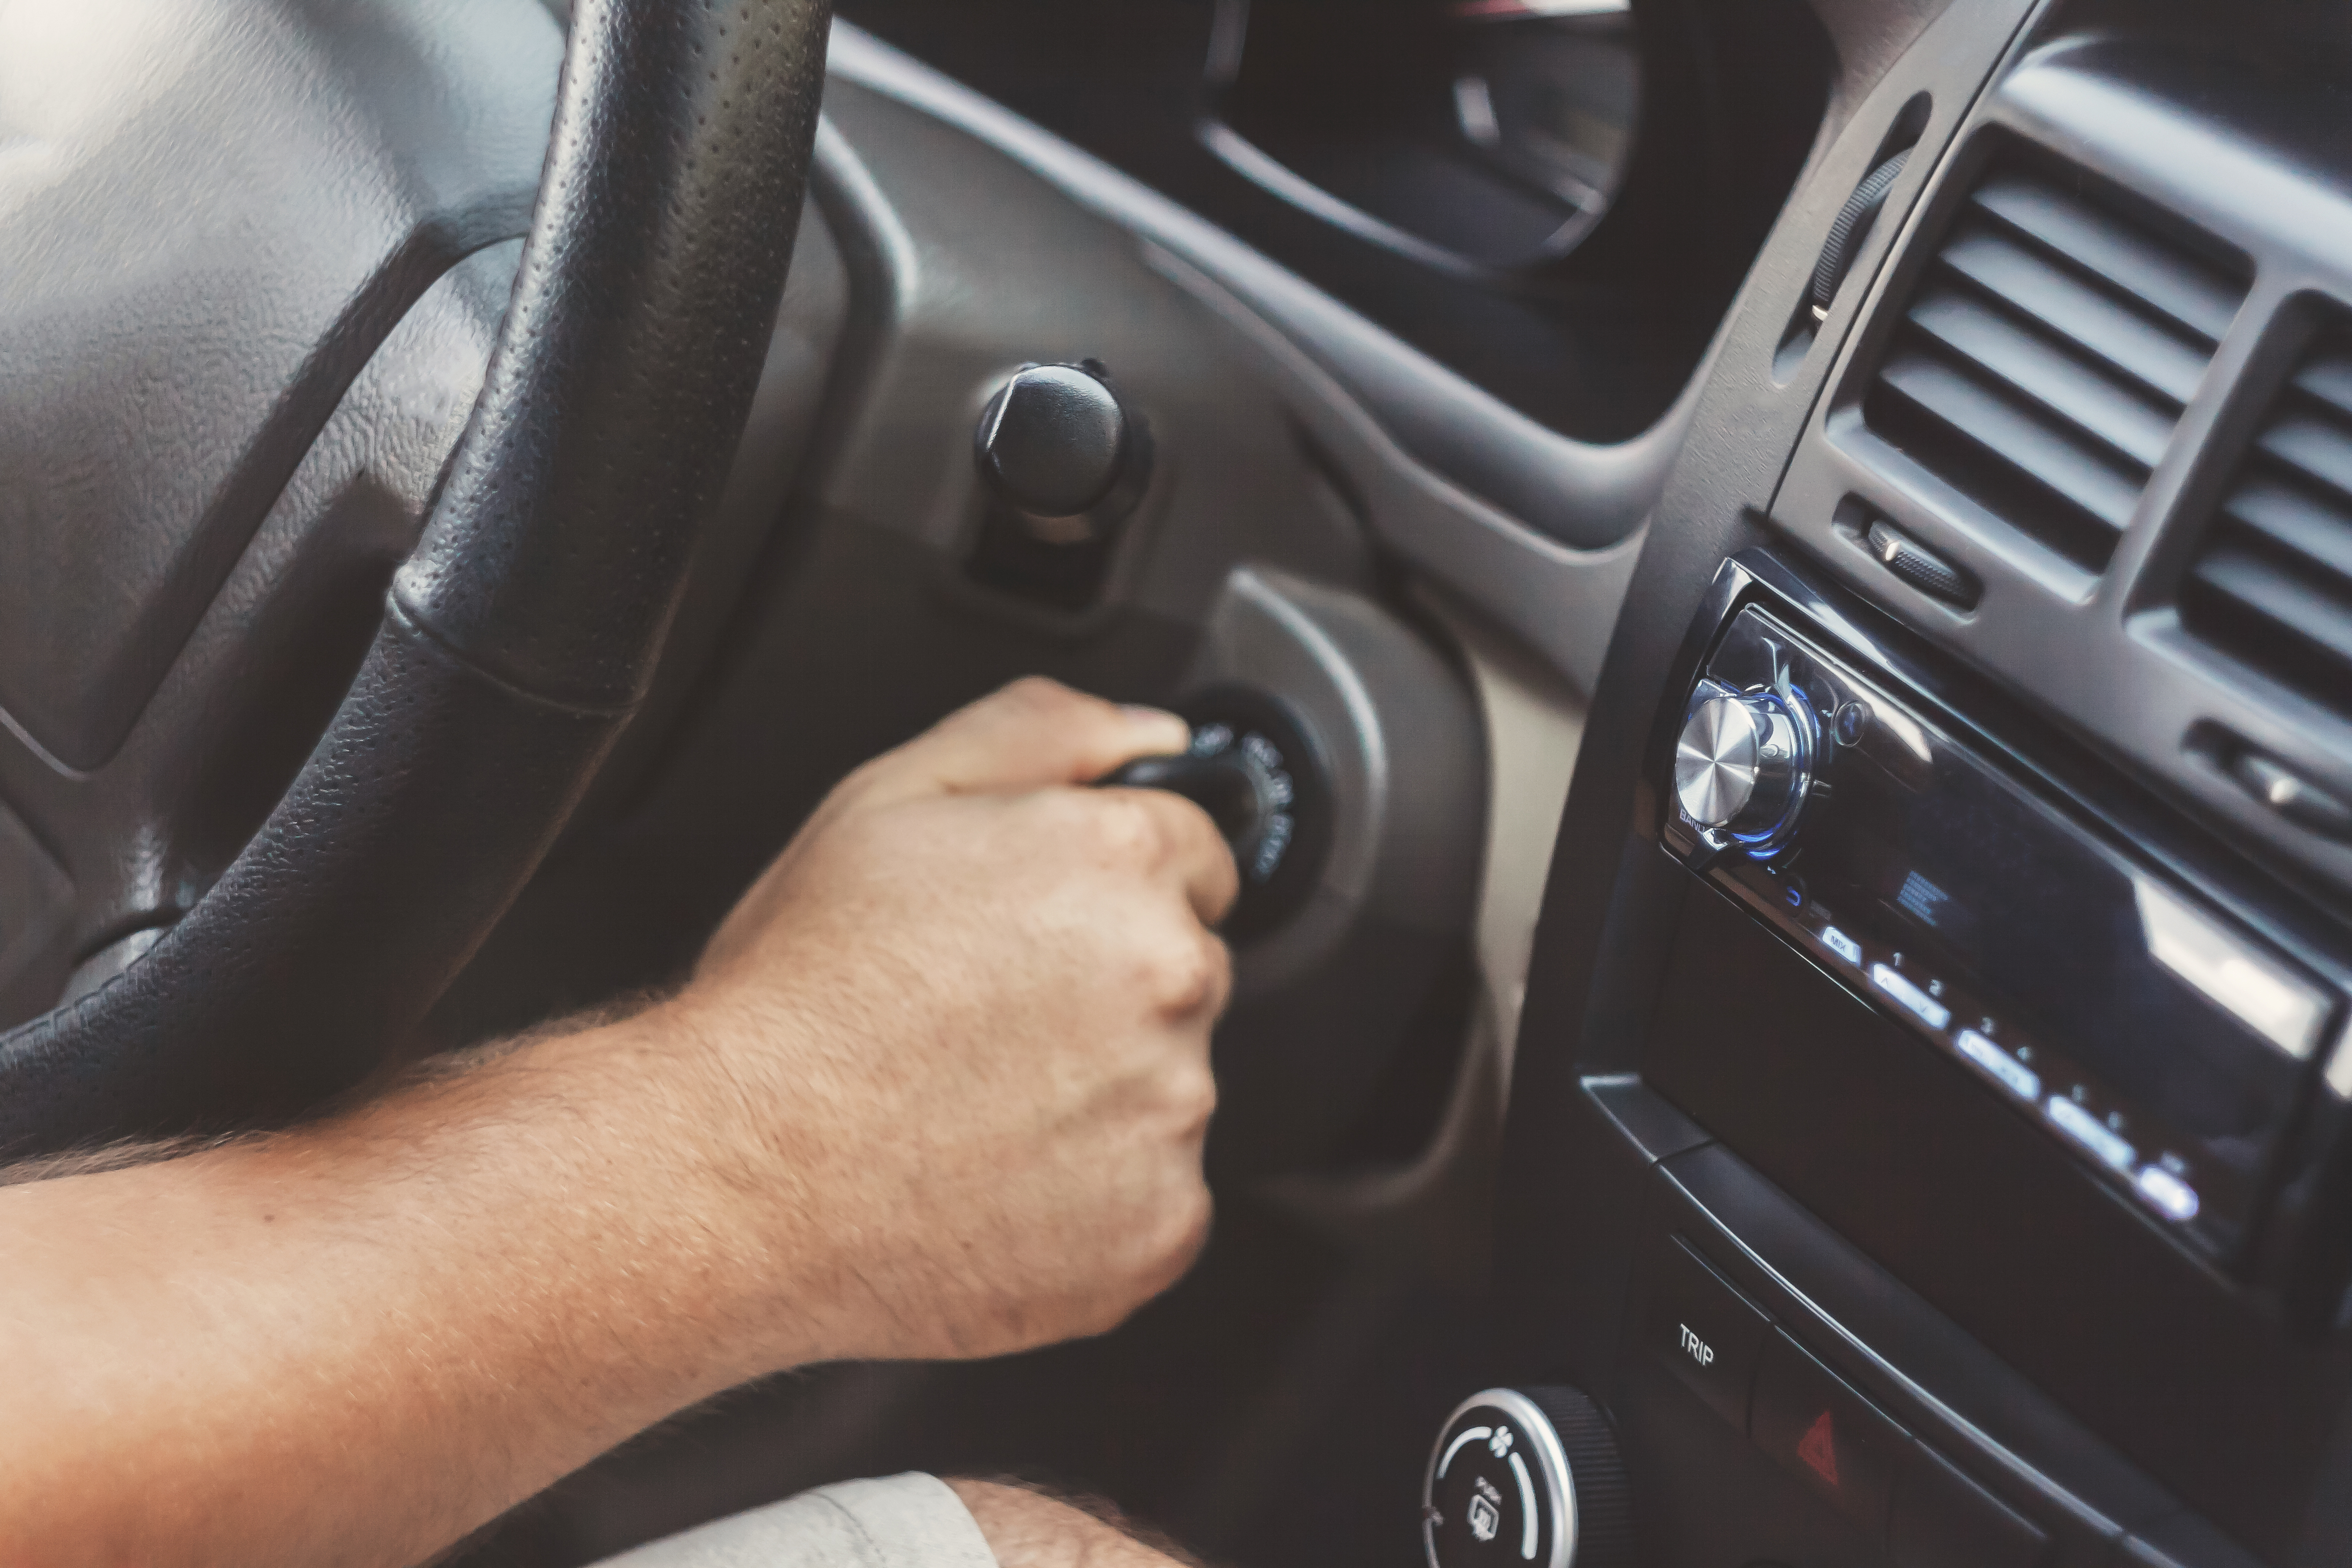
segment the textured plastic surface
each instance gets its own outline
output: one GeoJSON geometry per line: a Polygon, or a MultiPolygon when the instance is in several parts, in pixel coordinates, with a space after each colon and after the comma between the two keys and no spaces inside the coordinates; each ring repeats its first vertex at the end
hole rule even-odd
{"type": "Polygon", "coordinates": [[[1906,147],[1874,168],[1853,192],[1834,220],[1811,279],[1811,294],[1813,308],[1824,315],[1848,274],[1902,173],[1910,153],[1906,147]]]}
{"type": "Polygon", "coordinates": [[[1972,608],[1981,595],[1981,587],[1964,570],[1915,542],[1885,523],[1873,523],[1866,538],[1873,552],[1891,574],[1918,591],[1962,609],[1972,608]]]}
{"type": "Polygon", "coordinates": [[[1898,263],[1888,270],[1790,464],[1771,513],[1831,570],[2199,809],[2260,855],[2341,890],[2352,887],[2352,847],[2267,810],[2188,737],[2215,726],[2330,792],[2352,798],[2352,710],[2344,704],[2347,537],[2326,475],[2345,425],[2327,400],[2336,312],[2318,300],[2352,292],[2344,237],[2352,231],[2331,87],[2303,65],[2342,46],[2316,16],[2250,18],[2188,7],[2178,35],[2086,34],[2052,41],[1985,98],[1959,154],[1939,172],[1898,263]],[[1837,518],[1857,500],[1981,581],[1984,598],[1967,616],[1888,581],[1837,518]]]}
{"type": "Polygon", "coordinates": [[[350,8],[286,0],[208,0],[163,10],[119,0],[12,11],[0,20],[12,173],[0,190],[0,700],[13,727],[68,769],[89,772],[111,757],[356,376],[429,287],[465,255],[521,232],[539,178],[558,39],[543,15],[522,0],[394,0],[350,8]]]}
{"type": "Polygon", "coordinates": [[[1525,1392],[1551,1421],[1573,1482],[1577,1517],[1577,1541],[1571,1568],[1632,1568],[1636,1560],[1632,1510],[1632,1484],[1612,1432],[1602,1411],[1588,1395],[1573,1388],[1540,1385],[1525,1392]]]}
{"type": "Polygon", "coordinates": [[[356,1080],[422,1016],[534,869],[647,679],[753,395],[787,269],[814,127],[826,16],[822,4],[667,8],[633,3],[584,6],[576,20],[545,185],[495,362],[432,524],[402,574],[357,680],[275,814],[193,911],[145,957],[81,1002],[0,1038],[0,1149],[13,1154],[289,1112],[356,1080]]]}
{"type": "MultiPolygon", "coordinates": [[[[1379,5],[1351,19],[1338,47],[1323,0],[1166,4],[1107,11],[1087,0],[1036,0],[1006,13],[941,0],[854,0],[844,14],[1163,191],[1313,286],[1304,291],[1358,318],[1454,387],[1377,380],[1355,387],[1424,462],[1535,523],[1566,510],[1539,477],[1547,453],[1483,439],[1456,387],[1530,433],[1572,432],[1550,450],[1601,453],[1657,420],[1703,356],[1725,305],[1814,140],[1832,51],[1856,40],[1827,35],[1902,26],[1922,7],[1912,0],[1811,8],[1802,0],[1640,0],[1632,16],[1451,14],[1443,6],[1379,5]],[[1496,219],[1508,213],[1575,258],[1518,279],[1465,266],[1466,252],[1498,259],[1496,219]],[[1584,187],[1617,184],[1598,163],[1625,167],[1606,217],[1550,212],[1563,158],[1580,164],[1584,187]],[[1459,118],[1458,83],[1482,79],[1498,132],[1490,149],[1459,118]]],[[[1318,333],[1323,344],[1363,363],[1383,356],[1374,343],[1318,333]]]]}
{"type": "Polygon", "coordinates": [[[2220,502],[2214,523],[2191,563],[2182,591],[2182,616],[2191,635],[2340,714],[2352,716],[2352,322],[2334,311],[2268,408],[2220,502]]]}
{"type": "Polygon", "coordinates": [[[1402,1042],[1397,1012],[1454,963],[1474,905],[1476,848],[1484,826],[1486,775],[1476,716],[1457,676],[1417,637],[1372,601],[1286,575],[1244,568],[1234,572],[1206,625],[1206,638],[1188,684],[1198,692],[1233,685],[1275,694],[1315,741],[1326,824],[1306,824],[1328,847],[1302,841],[1314,877],[1275,926],[1255,933],[1237,955],[1237,1007],[1220,1033],[1218,1068],[1230,1097],[1213,1134],[1213,1151],[1234,1150],[1243,1163],[1303,1167],[1326,1158],[1402,1042]]]}

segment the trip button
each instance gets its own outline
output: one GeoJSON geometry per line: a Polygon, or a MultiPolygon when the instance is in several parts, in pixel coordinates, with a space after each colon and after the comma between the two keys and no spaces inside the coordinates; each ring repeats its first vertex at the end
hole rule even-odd
{"type": "Polygon", "coordinates": [[[1911,1445],[1906,1433],[1777,1329],[1767,1337],[1759,1355],[1753,1400],[1752,1435],[1757,1445],[1804,1480],[1876,1540],[1888,1524],[1895,1475],[1911,1445]]]}
{"type": "Polygon", "coordinates": [[[1929,1449],[1915,1447],[1897,1483],[1889,1540],[1894,1568],[2035,1568],[2049,1552],[2049,1535],[1929,1449]]]}
{"type": "Polygon", "coordinates": [[[1678,1237],[1669,1237],[1652,1248],[1642,1331],[1652,1352],[1675,1371],[1681,1380],[1737,1429],[1747,1431],[1749,1394],[1758,1351],[1771,1325],[1768,1317],[1746,1300],[1678,1237]]]}

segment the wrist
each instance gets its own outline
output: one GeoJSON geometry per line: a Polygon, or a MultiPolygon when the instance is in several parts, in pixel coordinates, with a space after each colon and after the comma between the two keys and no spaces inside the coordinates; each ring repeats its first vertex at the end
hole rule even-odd
{"type": "Polygon", "coordinates": [[[792,1021],[755,1015],[729,998],[692,990],[571,1042],[603,1124],[593,1142],[615,1156],[600,1162],[610,1184],[609,1212],[632,1215],[647,1245],[644,1257],[614,1260],[632,1277],[627,1288],[650,1292],[641,1321],[690,1352],[696,1380],[710,1393],[773,1373],[856,1352],[842,1282],[852,1272],[812,1193],[825,1189],[796,1151],[806,1139],[782,1117],[798,1100],[745,1077],[796,1054],[774,1037],[792,1021]]]}

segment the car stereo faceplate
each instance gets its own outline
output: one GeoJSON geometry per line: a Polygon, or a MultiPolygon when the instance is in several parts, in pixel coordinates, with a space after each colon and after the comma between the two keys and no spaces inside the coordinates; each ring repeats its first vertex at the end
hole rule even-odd
{"type": "Polygon", "coordinates": [[[1822,968],[1952,1057],[2183,1242],[2219,1260],[2235,1257],[2251,1235],[2323,1054],[2343,1029],[2345,1004],[2336,989],[2102,833],[2044,801],[1885,681],[1864,675],[1772,608],[1749,603],[1726,623],[1694,686],[1676,759],[1667,845],[1772,924],[1822,968]],[[1773,802],[1738,810],[1747,779],[1773,802]]]}

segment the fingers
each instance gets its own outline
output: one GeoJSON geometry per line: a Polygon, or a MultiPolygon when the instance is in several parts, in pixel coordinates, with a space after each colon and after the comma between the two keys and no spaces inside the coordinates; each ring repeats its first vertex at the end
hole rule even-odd
{"type": "Polygon", "coordinates": [[[1181,753],[1191,743],[1190,727],[1178,716],[1156,710],[1121,706],[1038,677],[1015,683],[953,714],[931,730],[871,766],[867,786],[889,800],[926,794],[1021,793],[1060,785],[1090,784],[1138,757],[1181,753]]]}
{"type": "Polygon", "coordinates": [[[1127,813],[1129,820],[1104,819],[1105,835],[1136,858],[1139,868],[1159,876],[1178,888],[1202,925],[1213,928],[1223,921],[1239,894],[1239,872],[1233,852],[1208,815],[1197,805],[1162,790],[1110,790],[1087,796],[1078,808],[1101,816],[1107,813],[1127,813]]]}

